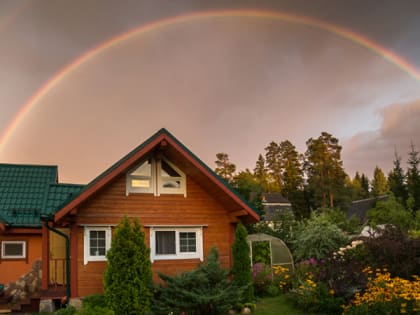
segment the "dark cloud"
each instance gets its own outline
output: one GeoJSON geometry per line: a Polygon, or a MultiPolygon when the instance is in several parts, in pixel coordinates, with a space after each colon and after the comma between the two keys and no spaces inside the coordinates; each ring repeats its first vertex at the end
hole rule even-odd
{"type": "Polygon", "coordinates": [[[353,175],[357,170],[366,174],[371,178],[375,166],[379,166],[384,172],[388,173],[392,166],[396,151],[402,159],[402,165],[405,167],[407,159],[407,154],[410,150],[411,142],[419,152],[420,150],[420,99],[409,103],[399,104],[394,104],[384,108],[380,112],[382,119],[381,127],[378,130],[360,133],[345,141],[343,147],[343,157],[346,169],[353,175]]]}

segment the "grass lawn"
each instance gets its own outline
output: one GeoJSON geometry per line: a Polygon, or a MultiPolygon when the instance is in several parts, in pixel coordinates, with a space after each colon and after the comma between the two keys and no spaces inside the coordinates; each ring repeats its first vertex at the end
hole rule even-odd
{"type": "Polygon", "coordinates": [[[277,315],[281,314],[294,315],[302,315],[307,313],[297,310],[291,305],[286,300],[285,296],[281,295],[277,297],[263,298],[258,300],[256,310],[251,314],[256,315],[277,315]]]}

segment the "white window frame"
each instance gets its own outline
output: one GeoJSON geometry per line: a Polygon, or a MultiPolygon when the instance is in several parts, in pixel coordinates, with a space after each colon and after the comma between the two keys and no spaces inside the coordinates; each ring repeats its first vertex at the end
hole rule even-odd
{"type": "Polygon", "coordinates": [[[151,262],[158,260],[171,260],[194,259],[200,259],[200,261],[203,261],[203,227],[150,227],[150,246],[151,262]],[[161,231],[175,231],[175,254],[162,255],[156,254],[156,233],[161,231]],[[186,253],[180,252],[180,245],[179,234],[183,232],[194,232],[196,235],[196,251],[186,253]]]}
{"type": "Polygon", "coordinates": [[[153,159],[151,159],[151,176],[146,176],[132,175],[133,172],[139,167],[147,161],[149,159],[145,159],[135,167],[128,172],[126,182],[126,194],[133,193],[154,193],[155,191],[156,183],[155,178],[156,180],[156,161],[153,159]],[[133,187],[132,184],[132,179],[138,179],[143,180],[145,179],[150,180],[150,187],[133,187]]]}
{"type": "Polygon", "coordinates": [[[26,241],[1,241],[1,259],[25,259],[26,257],[26,241]],[[7,255],[5,252],[5,245],[7,245],[8,244],[21,244],[22,246],[22,255],[7,255]]]}
{"type": "Polygon", "coordinates": [[[106,254],[110,248],[111,246],[112,237],[112,233],[111,226],[85,226],[84,231],[84,265],[87,265],[91,260],[91,262],[96,261],[106,261],[106,254]],[[104,231],[105,233],[105,255],[94,256],[90,255],[90,232],[93,231],[104,231]]]}
{"type": "Polygon", "coordinates": [[[161,159],[158,160],[154,158],[151,158],[151,177],[147,176],[143,176],[133,175],[132,174],[139,166],[146,162],[150,158],[147,158],[133,168],[127,173],[126,178],[126,195],[129,195],[131,193],[150,193],[155,195],[153,196],[159,196],[162,194],[183,194],[185,198],[187,196],[186,181],[186,176],[184,172],[180,170],[177,166],[165,158],[161,158],[181,176],[177,177],[167,177],[161,176],[161,170],[162,168],[161,163],[161,159]],[[150,180],[150,187],[145,188],[139,187],[132,187],[132,179],[146,179],[150,180]],[[180,188],[169,188],[163,187],[164,183],[169,180],[175,180],[180,181],[180,188]]]}
{"type": "Polygon", "coordinates": [[[178,177],[169,177],[169,179],[170,180],[179,180],[180,182],[180,187],[178,188],[167,188],[163,187],[164,183],[169,180],[165,177],[161,176],[161,167],[162,169],[161,162],[162,160],[157,161],[157,174],[159,174],[157,177],[157,195],[164,194],[184,194],[184,197],[186,197],[186,177],[184,173],[175,165],[166,159],[164,157],[163,160],[179,174],[182,176],[178,177]]]}

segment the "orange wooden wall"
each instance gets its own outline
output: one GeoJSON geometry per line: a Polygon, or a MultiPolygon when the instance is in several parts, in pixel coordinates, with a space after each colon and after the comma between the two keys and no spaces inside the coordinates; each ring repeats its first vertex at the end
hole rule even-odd
{"type": "Polygon", "coordinates": [[[0,283],[6,284],[17,280],[23,275],[31,270],[33,262],[41,258],[42,254],[42,239],[41,235],[0,235],[0,240],[3,241],[3,240],[7,241],[11,240],[22,241],[27,241],[27,259],[21,260],[0,260],[0,283]]]}
{"type": "MultiPolygon", "coordinates": [[[[89,262],[85,266],[83,261],[84,231],[81,225],[94,224],[118,224],[124,215],[132,218],[137,216],[144,228],[146,242],[148,243],[150,238],[148,225],[203,225],[203,248],[205,257],[213,245],[219,249],[220,259],[223,267],[230,267],[231,234],[231,225],[227,211],[218,201],[213,198],[195,182],[187,177],[187,196],[163,194],[157,197],[152,194],[131,194],[126,196],[126,177],[122,174],[115,181],[104,188],[95,196],[80,207],[77,213],[78,235],[77,263],[78,269],[77,275],[78,291],[79,297],[103,292],[103,275],[107,262],[89,262]]],[[[175,260],[155,261],[152,267],[154,274],[154,280],[157,280],[156,271],[171,274],[195,268],[199,262],[198,258],[190,260],[175,260]]]]}

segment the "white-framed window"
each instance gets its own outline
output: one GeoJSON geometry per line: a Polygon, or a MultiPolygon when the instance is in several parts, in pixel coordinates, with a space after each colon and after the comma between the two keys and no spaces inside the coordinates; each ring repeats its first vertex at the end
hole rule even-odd
{"type": "Polygon", "coordinates": [[[111,246],[112,234],[110,225],[106,227],[96,226],[86,226],[84,230],[84,262],[85,266],[89,261],[106,261],[106,254],[111,246]]]}
{"type": "Polygon", "coordinates": [[[203,244],[202,227],[150,227],[150,234],[151,261],[160,260],[185,259],[199,259],[203,262],[203,244]]]}
{"type": "Polygon", "coordinates": [[[163,194],[184,194],[186,197],[186,176],[178,167],[166,159],[165,158],[159,159],[149,158],[144,160],[127,174],[127,195],[130,193],[152,193],[156,196],[163,194]]]}
{"type": "Polygon", "coordinates": [[[4,259],[25,259],[26,257],[26,241],[2,241],[1,244],[1,258],[4,259]]]}

